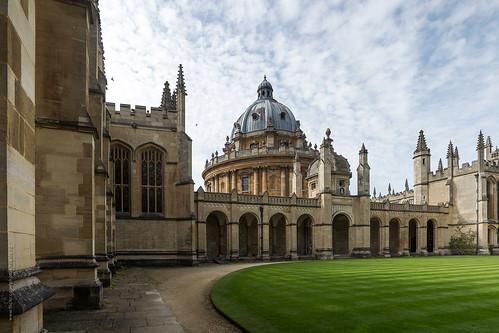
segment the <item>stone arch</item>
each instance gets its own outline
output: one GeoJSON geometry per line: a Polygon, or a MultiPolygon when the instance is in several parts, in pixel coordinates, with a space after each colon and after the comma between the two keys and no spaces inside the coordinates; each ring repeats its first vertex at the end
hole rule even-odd
{"type": "Polygon", "coordinates": [[[413,218],[409,220],[408,225],[409,230],[408,235],[409,252],[413,254],[418,252],[418,246],[419,248],[418,241],[419,239],[418,234],[419,226],[419,222],[417,219],[413,218]]]}
{"type": "Polygon", "coordinates": [[[167,150],[163,147],[153,142],[148,142],[141,144],[135,148],[134,152],[134,156],[136,159],[140,157],[139,154],[144,150],[149,148],[153,148],[158,150],[162,153],[164,157],[164,161],[166,161],[167,154],[167,150]]]}
{"type": "Polygon", "coordinates": [[[399,255],[400,249],[400,220],[397,218],[392,218],[389,222],[389,244],[390,254],[391,256],[395,256],[399,255]]]}
{"type": "Polygon", "coordinates": [[[219,211],[213,211],[207,216],[206,223],[206,232],[207,256],[208,260],[213,260],[219,258],[224,258],[228,255],[227,247],[228,249],[227,234],[227,225],[228,221],[227,217],[223,212],[219,211]]]}
{"type": "Polygon", "coordinates": [[[249,212],[245,212],[239,219],[239,256],[242,257],[253,258],[257,257],[258,253],[258,228],[259,220],[256,214],[249,212]]]}
{"type": "Polygon", "coordinates": [[[269,220],[269,252],[271,257],[284,257],[287,251],[286,244],[286,228],[287,220],[285,215],[281,213],[275,213],[269,220]]]}
{"type": "Polygon", "coordinates": [[[333,218],[332,226],[333,234],[333,255],[349,255],[349,228],[351,219],[347,214],[343,213],[337,213],[333,218]]]}
{"type": "Polygon", "coordinates": [[[370,222],[370,248],[371,254],[372,256],[376,256],[380,254],[381,250],[381,243],[380,238],[381,240],[381,234],[380,230],[381,226],[381,221],[382,220],[377,217],[371,217],[370,222]]]}
{"type": "Polygon", "coordinates": [[[297,256],[311,256],[313,253],[313,219],[311,215],[307,214],[303,214],[298,218],[297,223],[297,256]]]}
{"type": "Polygon", "coordinates": [[[435,246],[437,222],[433,219],[431,219],[427,221],[426,230],[426,248],[428,253],[432,253],[435,252],[435,246]]]}

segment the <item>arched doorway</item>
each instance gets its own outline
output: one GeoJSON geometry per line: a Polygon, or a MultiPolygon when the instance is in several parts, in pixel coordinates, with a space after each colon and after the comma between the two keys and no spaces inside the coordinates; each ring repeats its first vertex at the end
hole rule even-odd
{"type": "Polygon", "coordinates": [[[398,220],[396,219],[392,219],[389,223],[389,242],[390,252],[391,256],[395,256],[399,254],[400,238],[400,224],[398,220]]]}
{"type": "Polygon", "coordinates": [[[284,257],[286,254],[286,217],[282,214],[279,213],[274,215],[270,218],[269,227],[269,252],[271,257],[284,257]]]}
{"type": "Polygon", "coordinates": [[[418,239],[417,234],[418,228],[417,221],[413,219],[412,218],[409,222],[409,248],[409,252],[411,253],[415,253],[417,252],[418,244],[418,239]]]}
{"type": "Polygon", "coordinates": [[[427,251],[428,253],[432,253],[434,252],[435,242],[435,223],[431,220],[430,219],[427,223],[427,229],[426,227],[427,237],[427,246],[426,244],[427,251]]]}
{"type": "Polygon", "coordinates": [[[298,256],[308,256],[312,255],[313,250],[312,249],[312,234],[313,236],[312,227],[312,218],[308,215],[303,215],[298,219],[297,226],[297,252],[298,256]]]}
{"type": "Polygon", "coordinates": [[[258,254],[258,222],[257,218],[254,214],[250,213],[244,213],[239,220],[239,257],[256,257],[258,254]]]}
{"type": "Polygon", "coordinates": [[[371,218],[370,223],[370,246],[371,256],[375,256],[379,255],[380,251],[380,223],[379,219],[375,218],[371,218]]]}
{"type": "Polygon", "coordinates": [[[349,255],[349,220],[347,216],[343,214],[339,214],[334,217],[333,222],[333,255],[349,255]]]}
{"type": "Polygon", "coordinates": [[[227,256],[227,218],[225,214],[221,212],[217,211],[209,214],[207,218],[206,225],[207,253],[208,260],[212,260],[216,258],[225,257],[227,256]]]}

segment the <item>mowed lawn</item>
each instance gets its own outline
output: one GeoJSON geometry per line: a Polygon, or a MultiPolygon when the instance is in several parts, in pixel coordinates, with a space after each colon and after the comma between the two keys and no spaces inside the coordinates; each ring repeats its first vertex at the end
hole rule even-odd
{"type": "Polygon", "coordinates": [[[448,257],[334,260],[330,261],[313,261],[267,265],[236,271],[219,280],[212,289],[211,298],[219,309],[250,332],[405,332],[499,332],[499,257],[448,257]]]}

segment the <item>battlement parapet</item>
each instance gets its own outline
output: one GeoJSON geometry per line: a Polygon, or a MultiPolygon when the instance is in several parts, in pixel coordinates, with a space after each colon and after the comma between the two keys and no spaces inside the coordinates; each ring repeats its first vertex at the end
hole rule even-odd
{"type": "Polygon", "coordinates": [[[156,127],[177,127],[177,114],[176,110],[165,110],[159,107],[148,107],[141,105],[135,105],[133,108],[131,104],[119,104],[119,108],[116,108],[116,103],[111,102],[107,102],[106,107],[111,117],[111,124],[118,124],[135,126],[156,127]]]}

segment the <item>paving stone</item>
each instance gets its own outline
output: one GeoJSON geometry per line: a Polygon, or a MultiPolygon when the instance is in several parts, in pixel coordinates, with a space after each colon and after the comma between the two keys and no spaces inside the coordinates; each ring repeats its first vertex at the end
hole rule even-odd
{"type": "Polygon", "coordinates": [[[161,333],[184,333],[183,329],[178,323],[172,311],[163,301],[152,283],[145,275],[140,273],[140,269],[128,269],[119,273],[119,279],[113,280],[113,287],[104,290],[104,309],[97,310],[63,311],[54,311],[46,312],[44,317],[45,327],[51,333],[161,333]]]}

